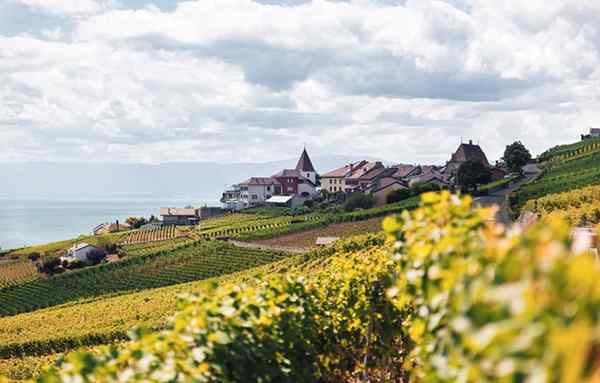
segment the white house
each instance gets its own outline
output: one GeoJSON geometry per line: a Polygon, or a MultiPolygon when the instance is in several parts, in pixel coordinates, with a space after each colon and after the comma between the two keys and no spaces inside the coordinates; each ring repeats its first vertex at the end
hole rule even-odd
{"type": "Polygon", "coordinates": [[[240,199],[244,207],[251,207],[261,205],[272,196],[275,195],[281,194],[281,186],[278,181],[270,177],[251,177],[251,178],[239,184],[240,194],[240,199]]]}
{"type": "Polygon", "coordinates": [[[102,253],[103,251],[95,246],[85,243],[80,243],[75,245],[68,249],[66,256],[60,257],[60,260],[69,263],[76,261],[87,263],[91,261],[91,255],[98,252],[102,253]]]}

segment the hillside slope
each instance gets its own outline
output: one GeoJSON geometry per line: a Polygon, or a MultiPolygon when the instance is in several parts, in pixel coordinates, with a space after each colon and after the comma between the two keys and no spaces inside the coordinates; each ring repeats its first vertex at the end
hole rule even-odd
{"type": "Polygon", "coordinates": [[[127,381],[170,380],[190,380],[210,382],[279,381],[310,382],[403,381],[465,381],[480,382],[505,381],[594,382],[600,368],[597,356],[600,328],[600,281],[597,277],[600,266],[589,253],[574,253],[570,250],[569,227],[559,220],[551,220],[534,226],[528,231],[509,230],[490,221],[493,211],[472,208],[470,199],[444,194],[425,194],[421,209],[383,222],[389,237],[385,245],[372,247],[360,242],[345,251],[337,249],[328,257],[320,257],[305,268],[291,270],[260,281],[233,283],[199,296],[189,296],[181,300],[178,313],[162,332],[136,332],[133,342],[94,354],[86,353],[70,356],[67,364],[47,373],[41,381],[116,381],[127,370],[127,381]]]}

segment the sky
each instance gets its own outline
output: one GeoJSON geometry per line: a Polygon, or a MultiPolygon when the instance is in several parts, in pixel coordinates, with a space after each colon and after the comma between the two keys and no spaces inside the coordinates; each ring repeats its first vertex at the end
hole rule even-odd
{"type": "Polygon", "coordinates": [[[506,145],[519,139],[536,154],[556,144],[573,142],[592,126],[600,127],[600,5],[599,0],[450,0],[440,1],[418,0],[210,0],[188,1],[154,0],[0,0],[0,162],[75,162],[154,163],[179,161],[260,162],[296,157],[304,144],[312,155],[362,155],[397,162],[443,164],[462,140],[478,141],[491,159],[498,159],[506,145]]]}

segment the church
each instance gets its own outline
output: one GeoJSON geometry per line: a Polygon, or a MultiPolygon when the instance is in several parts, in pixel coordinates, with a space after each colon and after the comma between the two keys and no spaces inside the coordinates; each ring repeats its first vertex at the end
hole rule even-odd
{"type": "Polygon", "coordinates": [[[234,185],[231,189],[224,192],[221,201],[224,209],[237,211],[243,209],[267,204],[270,205],[293,207],[301,205],[305,201],[311,199],[317,194],[318,175],[305,147],[302,152],[295,168],[291,169],[284,169],[277,173],[269,177],[252,177],[238,184],[234,185]]]}

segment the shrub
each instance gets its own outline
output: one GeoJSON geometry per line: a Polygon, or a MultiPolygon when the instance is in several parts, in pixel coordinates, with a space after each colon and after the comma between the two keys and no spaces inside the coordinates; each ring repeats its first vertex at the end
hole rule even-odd
{"type": "Polygon", "coordinates": [[[342,207],[344,211],[352,211],[360,208],[364,209],[368,209],[374,206],[374,197],[369,194],[365,194],[361,192],[356,192],[349,196],[344,203],[342,207]]]}
{"type": "Polygon", "coordinates": [[[58,257],[50,256],[46,256],[40,260],[37,264],[37,268],[39,273],[47,274],[48,275],[52,275],[58,271],[61,266],[61,262],[58,257]]]}
{"type": "Polygon", "coordinates": [[[398,189],[390,192],[386,197],[386,202],[387,204],[399,202],[411,197],[413,194],[411,190],[409,189],[398,189]]]}

